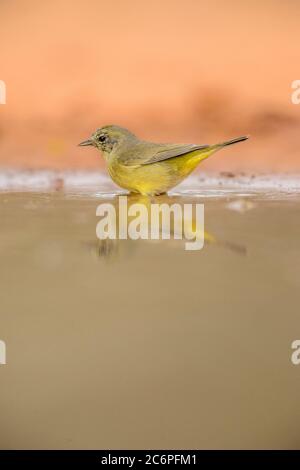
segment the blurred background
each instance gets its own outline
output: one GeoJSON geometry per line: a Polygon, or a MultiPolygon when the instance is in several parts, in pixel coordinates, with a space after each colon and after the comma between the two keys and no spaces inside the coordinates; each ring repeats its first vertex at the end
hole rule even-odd
{"type": "Polygon", "coordinates": [[[0,105],[0,163],[1,167],[42,168],[98,168],[104,164],[94,149],[80,149],[75,146],[100,126],[113,123],[127,127],[142,138],[163,141],[209,143],[245,134],[251,134],[251,140],[214,157],[201,166],[201,170],[266,171],[295,172],[300,170],[299,150],[300,107],[291,103],[291,82],[300,78],[299,18],[300,4],[298,0],[242,0],[166,0],[162,1],[118,0],[111,2],[100,0],[0,0],[0,77],[7,85],[7,105],[0,105]]]}

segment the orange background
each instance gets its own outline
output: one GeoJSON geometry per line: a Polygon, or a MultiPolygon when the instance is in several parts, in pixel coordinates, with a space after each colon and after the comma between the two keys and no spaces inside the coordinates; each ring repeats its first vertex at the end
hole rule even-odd
{"type": "Polygon", "coordinates": [[[104,163],[94,149],[77,148],[76,144],[90,135],[97,127],[113,123],[128,127],[142,138],[163,141],[209,143],[250,133],[251,140],[220,153],[203,164],[202,169],[261,171],[300,171],[299,151],[300,107],[291,103],[291,82],[300,78],[300,40],[299,25],[300,3],[296,0],[212,0],[208,1],[198,0],[116,0],[112,2],[100,0],[0,0],[0,77],[7,85],[7,105],[0,105],[0,165],[6,167],[97,168],[104,163]]]}

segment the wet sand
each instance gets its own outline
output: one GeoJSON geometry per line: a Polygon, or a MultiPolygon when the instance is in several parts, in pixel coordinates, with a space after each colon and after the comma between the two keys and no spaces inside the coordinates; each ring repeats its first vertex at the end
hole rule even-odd
{"type": "Polygon", "coordinates": [[[97,190],[97,180],[66,186],[63,177],[53,179],[52,189],[37,185],[31,192],[14,182],[0,191],[1,222],[0,241],[0,337],[7,345],[7,364],[0,367],[0,445],[1,449],[59,448],[63,449],[94,448],[300,448],[298,428],[299,418],[300,367],[291,363],[291,342],[300,338],[299,296],[300,280],[300,222],[299,213],[300,191],[285,184],[255,185],[226,176],[204,182],[202,187],[190,181],[163,199],[168,202],[204,202],[206,239],[203,250],[194,252],[185,251],[181,240],[97,241],[95,233],[97,221],[96,208],[100,202],[117,203],[116,189],[105,179],[97,190]]]}

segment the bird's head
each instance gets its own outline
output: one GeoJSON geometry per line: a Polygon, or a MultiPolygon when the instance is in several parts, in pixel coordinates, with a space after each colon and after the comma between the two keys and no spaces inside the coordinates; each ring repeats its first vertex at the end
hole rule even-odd
{"type": "Polygon", "coordinates": [[[103,127],[96,130],[89,139],[84,141],[79,144],[79,146],[93,146],[100,150],[107,155],[118,148],[122,146],[126,146],[126,144],[137,138],[131,132],[124,128],[114,125],[109,125],[103,127]]]}

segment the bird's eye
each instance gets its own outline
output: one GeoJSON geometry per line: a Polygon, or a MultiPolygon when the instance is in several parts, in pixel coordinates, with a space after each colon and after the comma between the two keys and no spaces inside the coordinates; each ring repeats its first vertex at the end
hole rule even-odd
{"type": "Polygon", "coordinates": [[[101,134],[98,139],[100,143],[101,141],[102,143],[105,142],[106,138],[106,136],[102,134],[101,134]]]}

